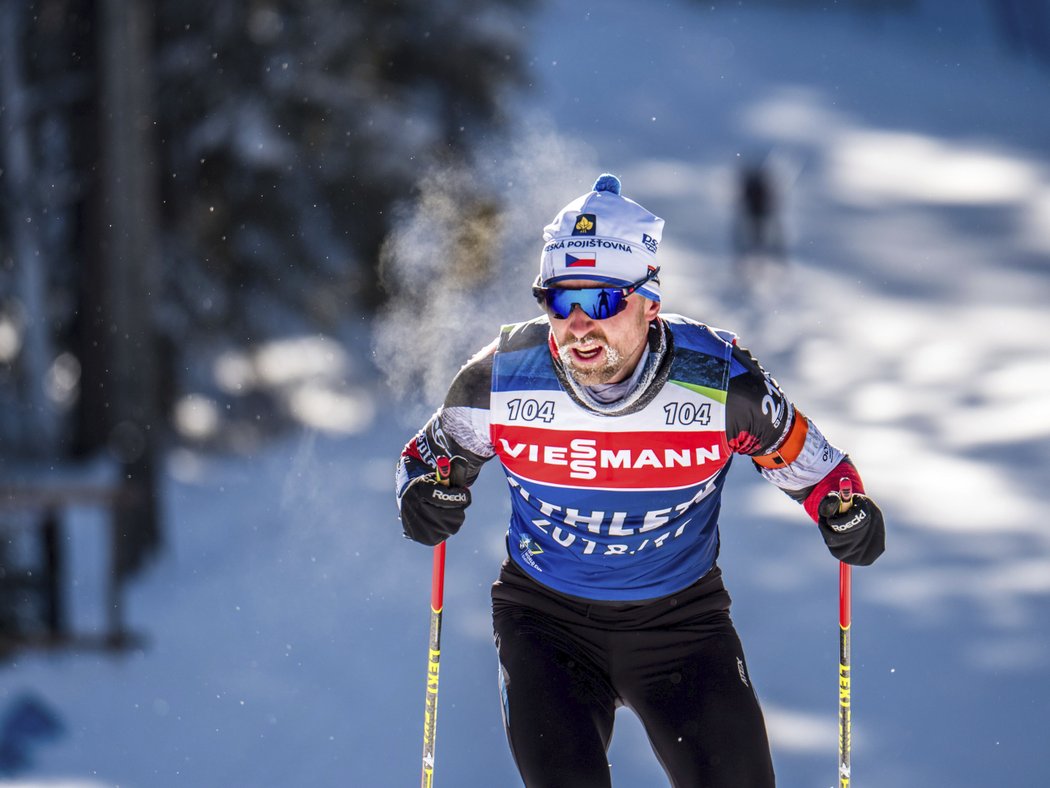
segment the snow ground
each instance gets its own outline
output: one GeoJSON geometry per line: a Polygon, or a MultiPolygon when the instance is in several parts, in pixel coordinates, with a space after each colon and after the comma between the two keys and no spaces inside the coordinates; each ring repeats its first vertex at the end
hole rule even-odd
{"type": "MultiPolygon", "coordinates": [[[[954,38],[935,32],[937,3],[923,3],[917,17],[875,17],[838,10],[780,11],[767,4],[728,9],[675,1],[655,4],[550,2],[535,27],[535,90],[499,170],[522,198],[510,226],[533,244],[543,223],[604,169],[621,175],[625,192],[668,220],[663,243],[666,307],[736,331],[826,434],[852,454],[890,523],[889,551],[875,567],[854,572],[854,783],[868,787],[1041,785],[1050,769],[1043,731],[1050,693],[1050,538],[1045,523],[1050,424],[1045,385],[1050,369],[1050,159],[1046,72],[1013,60],[980,36],[979,3],[962,3],[973,34],[954,38]],[[733,175],[743,157],[768,154],[787,193],[791,260],[778,293],[732,291],[728,242],[733,175]]],[[[428,616],[430,552],[401,540],[391,497],[393,458],[428,410],[408,404],[402,415],[388,407],[357,433],[339,436],[306,430],[248,458],[230,459],[180,452],[170,457],[166,497],[173,549],[130,593],[128,619],[149,637],[147,647],[123,657],[26,655],[0,667],[0,712],[22,692],[33,692],[62,716],[68,735],[34,749],[35,767],[10,786],[405,786],[418,780],[428,616]]],[[[832,786],[836,755],[837,567],[798,508],[740,463],[731,476],[723,511],[722,563],[755,682],[766,709],[781,786],[832,786]]],[[[487,593],[498,566],[508,502],[497,470],[482,475],[467,528],[449,544],[436,771],[439,786],[518,785],[500,725],[487,593]]],[[[508,316],[533,314],[525,297],[464,322],[454,352],[417,356],[426,346],[402,346],[403,362],[434,360],[424,399],[508,316]]],[[[665,783],[636,722],[622,713],[610,756],[617,788],[665,783]]],[[[527,286],[539,248],[507,258],[506,281],[527,286]]],[[[404,394],[371,377],[359,358],[360,381],[382,405],[404,394]]],[[[381,349],[398,336],[389,320],[377,326],[381,349]]],[[[90,531],[91,513],[79,512],[73,530],[90,531]]]]}

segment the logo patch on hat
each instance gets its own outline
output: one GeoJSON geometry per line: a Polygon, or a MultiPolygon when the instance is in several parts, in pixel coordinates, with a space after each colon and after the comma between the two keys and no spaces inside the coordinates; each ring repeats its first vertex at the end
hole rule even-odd
{"type": "Polygon", "coordinates": [[[655,238],[646,233],[643,233],[642,238],[642,243],[651,253],[656,254],[659,243],[655,238]]]}
{"type": "Polygon", "coordinates": [[[565,267],[596,267],[596,258],[593,253],[580,256],[565,253],[565,267]]]}
{"type": "Polygon", "coordinates": [[[594,236],[596,233],[596,214],[581,214],[577,216],[571,235],[576,236],[594,236]]]}

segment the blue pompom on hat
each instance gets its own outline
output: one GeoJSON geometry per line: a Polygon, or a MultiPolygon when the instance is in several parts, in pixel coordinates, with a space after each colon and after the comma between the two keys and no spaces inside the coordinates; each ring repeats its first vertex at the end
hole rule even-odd
{"type": "Polygon", "coordinates": [[[607,191],[619,195],[622,187],[621,181],[615,175],[608,173],[603,173],[596,181],[591,190],[596,192],[607,191]]]}
{"type": "MultiPolygon", "coordinates": [[[[621,193],[622,185],[615,175],[606,173],[599,176],[591,191],[567,204],[544,230],[544,247],[541,255],[539,283],[546,286],[569,280],[585,280],[625,286],[643,279],[656,265],[656,253],[661,239],[664,221],[621,193]]],[[[647,283],[638,292],[655,301],[660,301],[660,288],[658,278],[647,283]]]]}

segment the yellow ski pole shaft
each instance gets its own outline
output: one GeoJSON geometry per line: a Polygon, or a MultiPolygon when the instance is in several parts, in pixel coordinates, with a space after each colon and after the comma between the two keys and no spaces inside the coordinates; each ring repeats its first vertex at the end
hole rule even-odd
{"type": "MultiPolygon", "coordinates": [[[[433,550],[429,645],[427,665],[421,785],[422,788],[432,788],[434,776],[437,710],[439,681],[440,653],[446,542],[442,541],[433,550]]],[[[450,471],[450,463],[448,458],[443,457],[438,459],[435,473],[438,483],[447,485],[450,471]]]]}

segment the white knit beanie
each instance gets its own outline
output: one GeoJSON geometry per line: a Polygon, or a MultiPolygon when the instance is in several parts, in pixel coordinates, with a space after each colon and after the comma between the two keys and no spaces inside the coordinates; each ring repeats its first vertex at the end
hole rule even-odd
{"type": "MultiPolygon", "coordinates": [[[[587,280],[618,285],[628,285],[643,279],[656,267],[656,256],[665,220],[654,215],[637,203],[621,195],[621,181],[612,174],[603,174],[597,179],[592,190],[567,204],[544,230],[545,244],[541,255],[539,283],[545,287],[565,280],[587,280]]],[[[639,293],[655,301],[660,301],[659,279],[653,279],[639,289],[639,293]]]]}

